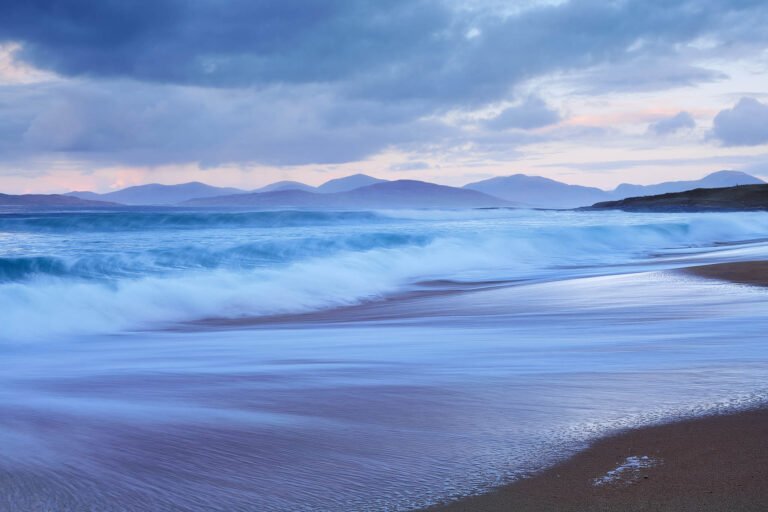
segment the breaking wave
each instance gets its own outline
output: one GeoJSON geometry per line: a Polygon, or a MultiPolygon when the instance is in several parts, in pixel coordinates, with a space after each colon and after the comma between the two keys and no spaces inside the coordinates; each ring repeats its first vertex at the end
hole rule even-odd
{"type": "Polygon", "coordinates": [[[339,213],[295,212],[159,214],[143,213],[121,218],[82,214],[66,217],[16,216],[0,220],[1,236],[19,236],[21,226],[36,230],[50,230],[51,234],[27,233],[39,253],[50,246],[52,255],[3,254],[0,258],[0,320],[4,325],[1,338],[20,339],[80,332],[110,332],[209,317],[235,317],[304,312],[358,303],[399,292],[420,281],[435,279],[515,279],[535,277],[554,279],[572,277],[574,267],[599,269],[606,266],[643,262],[657,252],[691,248],[713,249],[716,244],[758,239],[768,234],[768,213],[733,214],[644,215],[617,213],[584,214],[579,213],[477,211],[465,213],[406,212],[394,213],[354,212],[339,213]],[[271,226],[269,233],[224,229],[220,235],[191,230],[191,226],[254,227],[271,226]],[[117,226],[135,232],[107,241],[91,232],[117,226]],[[160,226],[187,233],[179,239],[146,235],[160,226]],[[62,235],[78,249],[60,251],[62,235]],[[80,241],[82,230],[92,234],[80,241]]]}
{"type": "Polygon", "coordinates": [[[249,212],[229,211],[231,212],[175,211],[159,210],[161,211],[110,211],[97,213],[87,212],[77,212],[64,214],[47,212],[32,214],[21,213],[0,215],[0,232],[110,232],[156,230],[181,230],[252,228],[273,228],[297,226],[317,226],[353,222],[373,222],[385,218],[375,212],[323,212],[294,210],[249,212]]]}

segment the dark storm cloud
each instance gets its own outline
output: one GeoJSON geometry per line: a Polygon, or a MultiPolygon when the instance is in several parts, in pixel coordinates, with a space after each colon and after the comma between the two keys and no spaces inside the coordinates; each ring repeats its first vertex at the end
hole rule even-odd
{"type": "Polygon", "coordinates": [[[656,135],[663,136],[673,134],[682,130],[691,129],[695,127],[695,121],[691,115],[688,112],[682,111],[673,116],[659,120],[649,125],[648,131],[656,135]]]}
{"type": "Polygon", "coordinates": [[[577,69],[638,55],[674,53],[673,45],[706,34],[744,29],[741,38],[765,37],[754,23],[756,18],[766,20],[765,3],[760,1],[689,0],[685,1],[635,0],[608,2],[601,0],[574,0],[561,5],[533,8],[508,18],[482,10],[456,12],[449,2],[438,0],[325,0],[321,2],[302,0],[195,0],[156,0],[152,2],[27,0],[23,2],[6,1],[0,19],[0,39],[24,42],[23,58],[39,66],[69,76],[126,77],[146,81],[226,87],[280,83],[337,83],[355,94],[386,98],[429,98],[472,103],[496,98],[520,79],[559,69],[577,69]]]}
{"type": "MultiPolygon", "coordinates": [[[[478,137],[437,121],[447,111],[470,109],[509,99],[523,80],[563,71],[584,73],[582,78],[597,91],[615,88],[665,88],[717,79],[717,73],[681,62],[681,45],[703,36],[733,48],[765,45],[768,9],[763,0],[622,0],[574,0],[557,5],[534,6],[509,16],[481,5],[467,11],[449,0],[228,0],[157,0],[150,2],[71,0],[0,0],[0,41],[21,43],[17,59],[68,78],[63,84],[21,87],[0,86],[0,144],[4,156],[56,152],[135,163],[200,162],[207,166],[227,162],[250,161],[270,164],[333,163],[357,160],[391,147],[437,151],[443,145],[470,143],[479,148],[504,148],[541,140],[512,132],[486,133],[478,137]]],[[[558,114],[544,105],[532,104],[501,114],[497,128],[530,128],[556,122],[558,114]]]]}
{"type": "Polygon", "coordinates": [[[713,130],[713,135],[725,145],[730,146],[748,146],[768,144],[768,105],[760,102],[753,98],[742,98],[733,108],[720,111],[714,119],[713,130]]]}
{"type": "Polygon", "coordinates": [[[449,11],[438,2],[419,0],[360,1],[254,0],[156,0],[152,2],[31,0],[23,2],[4,2],[0,28],[0,38],[25,42],[23,58],[36,65],[68,76],[127,77],[145,81],[227,87],[280,82],[301,83],[346,80],[368,68],[394,66],[411,52],[428,52],[441,44],[431,38],[452,25],[449,11]]]}

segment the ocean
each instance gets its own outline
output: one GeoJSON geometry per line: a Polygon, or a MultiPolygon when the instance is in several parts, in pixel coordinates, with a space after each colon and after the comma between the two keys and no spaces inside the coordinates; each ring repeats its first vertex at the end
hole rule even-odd
{"type": "Polygon", "coordinates": [[[0,219],[0,511],[402,511],[477,492],[531,473],[569,455],[599,436],[619,429],[763,403],[768,395],[768,299],[764,289],[695,278],[676,269],[707,263],[760,259],[768,257],[768,213],[642,213],[492,209],[437,211],[226,211],[168,208],[130,208],[87,211],[3,210],[0,219]]]}

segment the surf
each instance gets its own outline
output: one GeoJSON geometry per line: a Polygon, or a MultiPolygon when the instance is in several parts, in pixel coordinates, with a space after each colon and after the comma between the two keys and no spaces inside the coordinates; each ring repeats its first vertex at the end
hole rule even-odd
{"type": "Polygon", "coordinates": [[[4,322],[3,339],[29,339],[69,333],[116,332],[208,318],[237,318],[311,312],[374,301],[413,289],[418,282],[443,280],[470,281],[561,279],[626,271],[622,267],[640,268],[696,252],[723,251],[728,245],[764,237],[768,213],[671,214],[644,215],[616,213],[548,212],[504,210],[470,210],[466,211],[344,212],[139,212],[124,220],[105,213],[74,213],[70,215],[16,215],[1,218],[2,236],[24,240],[36,255],[21,256],[8,249],[0,253],[0,319],[4,322]],[[109,226],[112,237],[103,238],[105,226],[109,226]]]}

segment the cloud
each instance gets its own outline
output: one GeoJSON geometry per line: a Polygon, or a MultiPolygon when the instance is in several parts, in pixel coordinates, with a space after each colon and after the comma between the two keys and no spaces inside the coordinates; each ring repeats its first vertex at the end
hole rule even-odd
{"type": "Polygon", "coordinates": [[[768,178],[768,155],[756,155],[754,159],[753,163],[742,169],[742,171],[751,174],[756,175],[762,178],[768,178]]]}
{"type": "Polygon", "coordinates": [[[207,167],[232,162],[254,162],[271,165],[324,164],[355,161],[394,145],[406,146],[428,140],[433,143],[456,131],[435,121],[413,119],[409,116],[375,114],[376,108],[360,103],[360,111],[371,110],[371,119],[348,120],[349,103],[338,101],[332,91],[320,86],[301,86],[260,89],[211,89],[183,86],[112,81],[89,83],[64,81],[55,83],[0,88],[0,154],[2,158],[19,160],[36,155],[53,154],[79,159],[136,165],[154,165],[195,162],[207,167]]]}
{"type": "Polygon", "coordinates": [[[659,136],[664,136],[673,134],[683,130],[689,130],[694,128],[696,124],[692,116],[687,111],[681,111],[676,115],[656,121],[648,126],[648,130],[649,132],[659,136]]]}
{"type": "MultiPolygon", "coordinates": [[[[511,86],[533,76],[563,70],[583,69],[606,64],[670,57],[678,51],[678,45],[706,35],[727,34],[731,47],[767,39],[759,22],[767,17],[764,3],[757,0],[658,1],[628,0],[617,2],[590,0],[535,4],[508,15],[500,15],[494,1],[476,2],[471,10],[443,0],[394,0],[383,2],[369,0],[281,1],[155,0],[150,10],[142,3],[69,0],[65,6],[55,0],[32,0],[24,2],[5,2],[0,25],[0,40],[23,42],[22,58],[35,65],[67,76],[123,78],[154,82],[222,87],[280,84],[334,83],[352,95],[385,98],[416,98],[450,104],[485,102],[504,96],[511,86]]],[[[664,82],[685,83],[711,79],[710,74],[673,73],[671,65],[664,82]]],[[[655,68],[643,65],[635,68],[632,84],[642,84],[655,68]]],[[[612,73],[610,69],[603,73],[608,80],[612,73]]]]}
{"type": "Polygon", "coordinates": [[[431,36],[445,30],[453,23],[450,10],[439,0],[392,0],[385,3],[366,0],[327,0],[320,2],[301,0],[268,1],[233,0],[223,3],[217,0],[182,1],[178,0],[155,0],[150,9],[144,4],[128,2],[92,2],[88,0],[69,0],[65,7],[55,0],[33,0],[24,3],[4,2],[4,15],[0,21],[0,39],[23,42],[22,57],[39,67],[52,70],[65,76],[116,78],[130,78],[142,81],[222,87],[290,83],[294,84],[339,82],[372,68],[383,68],[395,65],[412,52],[423,53],[442,45],[431,36]]]}
{"type": "MultiPolygon", "coordinates": [[[[438,120],[448,112],[470,113],[509,100],[528,80],[563,73],[582,73],[581,81],[592,85],[591,94],[620,89],[670,88],[714,80],[723,75],[683,60],[685,45],[706,36],[716,42],[707,55],[764,45],[767,39],[768,8],[762,0],[625,0],[614,2],[583,0],[511,3],[494,0],[474,0],[470,3],[441,0],[283,0],[277,3],[264,0],[156,0],[151,3],[79,0],[30,0],[22,2],[4,1],[0,25],[0,43],[15,48],[4,68],[58,74],[51,83],[0,84],[0,159],[22,159],[50,153],[82,159],[146,165],[195,162],[210,166],[230,162],[254,162],[272,165],[349,163],[391,148],[444,154],[469,152],[511,155],[519,146],[543,140],[541,133],[524,131],[558,122],[560,115],[535,96],[501,113],[477,133],[468,126],[453,126],[438,120]]],[[[562,131],[549,137],[580,137],[579,133],[562,131]]]]}
{"type": "Polygon", "coordinates": [[[750,168],[744,166],[758,162],[768,161],[765,155],[728,155],[730,156],[690,157],[653,159],[621,160],[585,162],[573,162],[540,165],[540,167],[566,167],[583,171],[596,172],[615,171],[619,169],[628,169],[653,166],[658,167],[669,167],[697,165],[710,167],[715,166],[721,168],[737,168],[749,173],[750,168]]]}
{"type": "Polygon", "coordinates": [[[519,129],[530,130],[554,124],[560,121],[561,117],[557,111],[548,107],[546,103],[540,98],[531,96],[519,105],[507,108],[495,117],[488,120],[484,123],[486,127],[494,130],[519,129]]]}
{"type": "Polygon", "coordinates": [[[729,77],[725,73],[691,64],[685,56],[653,55],[644,54],[637,56],[630,53],[620,62],[609,61],[571,74],[570,78],[579,93],[591,95],[618,92],[643,92],[665,90],[724,80],[729,77]]]}
{"type": "Polygon", "coordinates": [[[6,84],[16,84],[33,83],[52,80],[56,77],[53,74],[44,72],[18,61],[16,55],[19,51],[21,47],[18,43],[0,43],[0,86],[6,84]]]}
{"type": "Polygon", "coordinates": [[[422,161],[411,161],[407,162],[396,163],[389,166],[389,170],[396,171],[414,171],[430,169],[432,167],[429,163],[422,161]]]}
{"type": "Polygon", "coordinates": [[[753,98],[744,98],[739,100],[733,108],[720,111],[713,120],[713,136],[727,146],[754,146],[768,143],[768,105],[764,104],[753,98]]]}

